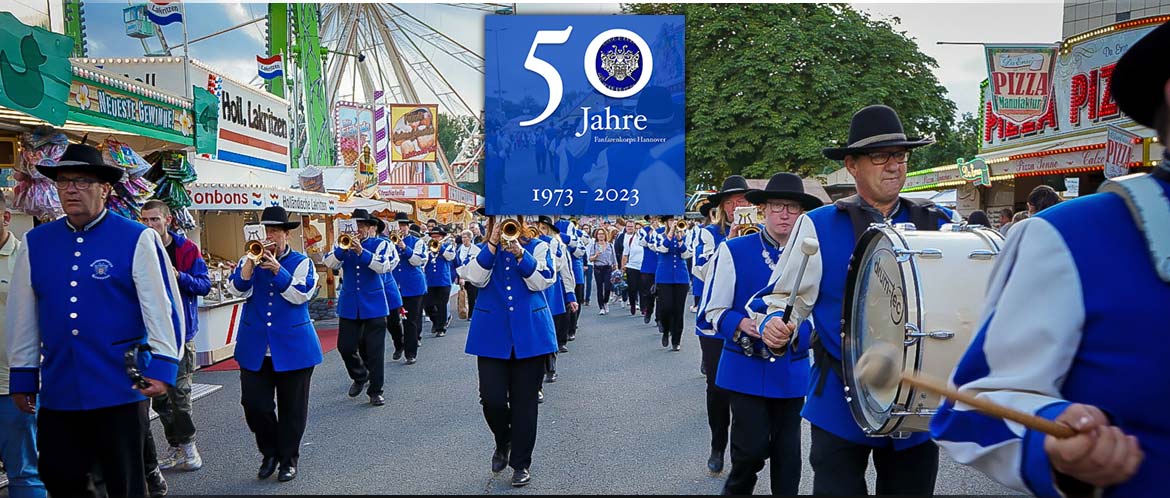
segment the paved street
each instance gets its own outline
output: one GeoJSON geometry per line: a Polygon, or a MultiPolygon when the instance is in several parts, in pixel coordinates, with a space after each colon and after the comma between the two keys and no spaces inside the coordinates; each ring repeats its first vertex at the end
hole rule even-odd
{"type": "MultiPolygon", "coordinates": [[[[444,338],[431,338],[427,323],[417,365],[387,363],[386,407],[370,407],[364,394],[355,399],[345,396],[349,383],[337,351],[331,351],[314,373],[309,422],[296,481],[278,483],[274,477],[258,482],[255,475],[260,459],[240,408],[238,372],[197,372],[195,382],[223,385],[221,389],[195,402],[195,417],[204,469],[189,473],[166,473],[172,494],[716,494],[726,475],[712,476],[705,469],[709,440],[705,415],[704,380],[699,371],[700,353],[694,334],[685,335],[681,353],[661,349],[655,328],[613,307],[613,314],[598,317],[596,305],[584,309],[579,333],[559,362],[559,381],[546,387],[534,457],[532,485],[515,490],[509,485],[510,469],[493,477],[488,466],[493,444],[478,403],[475,360],[463,352],[468,322],[456,321],[444,338]]],[[[1004,494],[1011,492],[974,471],[955,464],[944,456],[936,491],[940,494],[1004,494]]],[[[811,492],[812,474],[807,464],[809,435],[805,426],[802,493],[811,492]]],[[[768,493],[767,469],[755,492],[768,493]]],[[[165,440],[157,420],[152,426],[160,443],[165,440]]]]}

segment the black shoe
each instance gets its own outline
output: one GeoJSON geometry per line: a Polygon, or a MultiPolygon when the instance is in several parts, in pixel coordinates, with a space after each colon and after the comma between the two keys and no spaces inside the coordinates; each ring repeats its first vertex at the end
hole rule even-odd
{"type": "Polygon", "coordinates": [[[295,479],[297,474],[297,470],[295,466],[289,466],[285,467],[282,467],[279,472],[278,477],[278,482],[287,482],[295,479]]]}
{"type": "Polygon", "coordinates": [[[393,361],[397,361],[401,359],[403,354],[403,350],[395,350],[393,354],[392,359],[393,361]]]}
{"type": "Polygon", "coordinates": [[[566,346],[562,346],[559,346],[558,351],[560,353],[566,353],[569,351],[566,346]]]}
{"type": "Polygon", "coordinates": [[[443,331],[438,332],[437,337],[444,337],[446,334],[445,330],[443,331]]]}
{"type": "Polygon", "coordinates": [[[648,313],[644,313],[643,316],[644,320],[644,324],[649,324],[651,319],[651,317],[648,313]]]}
{"type": "Polygon", "coordinates": [[[705,363],[701,363],[701,369],[700,367],[701,375],[705,377],[707,374],[706,367],[705,363]]]}
{"type": "Polygon", "coordinates": [[[570,341],[574,341],[575,339],[575,334],[572,334],[567,336],[567,340],[570,341]]]}
{"type": "Polygon", "coordinates": [[[277,465],[277,461],[276,457],[264,457],[257,475],[257,479],[265,479],[271,476],[276,471],[277,465]]]}
{"type": "Polygon", "coordinates": [[[712,450],[711,454],[707,463],[709,471],[716,474],[722,472],[724,465],[723,451],[712,450]]]}
{"type": "Polygon", "coordinates": [[[557,375],[556,372],[548,372],[545,376],[545,382],[548,383],[555,383],[557,379],[557,375]]]}
{"type": "Polygon", "coordinates": [[[668,334],[663,333],[661,337],[661,343],[663,347],[668,347],[669,345],[669,334],[668,334]]]}
{"type": "Polygon", "coordinates": [[[157,466],[153,470],[146,474],[146,480],[149,496],[152,498],[159,498],[167,495],[168,491],[168,486],[162,473],[157,466]]]}
{"type": "Polygon", "coordinates": [[[501,448],[497,446],[496,450],[491,459],[491,468],[493,473],[497,473],[502,471],[507,466],[510,449],[506,446],[501,448]]]}
{"type": "Polygon", "coordinates": [[[673,345],[672,350],[676,352],[680,351],[681,349],[681,345],[676,345],[673,345]]]}
{"type": "Polygon", "coordinates": [[[406,365],[412,365],[418,362],[417,361],[415,358],[409,357],[408,357],[405,362],[406,365]]]}
{"type": "Polygon", "coordinates": [[[354,381],[351,385],[348,391],[348,397],[355,397],[359,395],[362,391],[364,387],[365,383],[364,381],[354,381]]]}
{"type": "Polygon", "coordinates": [[[385,405],[385,399],[383,395],[377,394],[379,395],[370,395],[370,404],[374,406],[381,406],[385,405]]]}
{"type": "Polygon", "coordinates": [[[513,487],[521,487],[526,485],[531,482],[531,476],[530,472],[526,469],[519,469],[514,471],[512,478],[511,483],[513,487]]]}

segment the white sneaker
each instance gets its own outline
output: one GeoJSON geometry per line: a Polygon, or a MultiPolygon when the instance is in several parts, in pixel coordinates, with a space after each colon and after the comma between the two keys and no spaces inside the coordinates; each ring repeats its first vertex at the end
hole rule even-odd
{"type": "Polygon", "coordinates": [[[165,454],[161,456],[158,465],[160,470],[172,470],[180,459],[182,455],[182,450],[176,446],[170,446],[165,454]]]}
{"type": "Polygon", "coordinates": [[[180,453],[176,462],[173,468],[179,470],[190,471],[199,470],[202,466],[202,462],[201,457],[194,443],[181,444],[180,453]]]}
{"type": "Polygon", "coordinates": [[[601,309],[600,309],[598,314],[601,315],[605,315],[606,313],[605,309],[603,308],[601,309]]]}

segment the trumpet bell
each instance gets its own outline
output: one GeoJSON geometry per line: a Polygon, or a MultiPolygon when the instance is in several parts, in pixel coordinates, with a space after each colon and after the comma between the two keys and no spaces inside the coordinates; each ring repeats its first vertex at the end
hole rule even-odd
{"type": "Polygon", "coordinates": [[[245,243],[245,256],[255,262],[259,262],[263,257],[265,251],[275,246],[274,244],[258,240],[251,240],[245,243]]]}
{"type": "Polygon", "coordinates": [[[761,231],[757,225],[741,225],[739,229],[739,236],[752,235],[757,234],[761,231]]]}
{"type": "Polygon", "coordinates": [[[501,237],[503,240],[511,242],[519,239],[521,232],[521,226],[518,221],[511,219],[503,221],[501,225],[501,237]]]}
{"type": "Polygon", "coordinates": [[[352,248],[354,243],[353,237],[347,234],[342,234],[338,239],[338,246],[344,250],[348,250],[352,248]]]}
{"type": "Polygon", "coordinates": [[[680,220],[676,223],[675,227],[677,231],[685,231],[687,228],[687,224],[685,220],[680,220]]]}
{"type": "Polygon", "coordinates": [[[436,253],[440,251],[441,245],[440,241],[432,239],[432,240],[428,242],[428,249],[432,252],[436,253]]]}
{"type": "Polygon", "coordinates": [[[391,243],[397,245],[401,240],[401,236],[399,232],[393,232],[389,235],[389,239],[391,243]]]}

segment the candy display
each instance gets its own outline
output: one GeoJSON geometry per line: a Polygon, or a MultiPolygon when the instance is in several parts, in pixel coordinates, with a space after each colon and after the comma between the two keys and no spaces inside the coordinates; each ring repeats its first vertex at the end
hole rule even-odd
{"type": "Polygon", "coordinates": [[[99,147],[106,162],[126,169],[126,174],[121,182],[115,185],[107,201],[107,209],[126,218],[135,220],[139,219],[140,207],[150,196],[154,190],[155,186],[143,177],[150,169],[151,165],[127,145],[112,138],[108,138],[99,147]]]}
{"type": "Polygon", "coordinates": [[[13,190],[12,207],[44,221],[48,221],[64,215],[55,184],[36,169],[37,164],[56,164],[68,145],[67,137],[53,128],[45,126],[36,128],[31,132],[22,135],[22,146],[21,159],[15,166],[13,177],[17,183],[13,190]]]}
{"type": "Polygon", "coordinates": [[[156,154],[152,158],[154,165],[145,175],[146,179],[158,185],[152,196],[166,203],[171,209],[174,219],[174,227],[182,231],[192,230],[196,228],[195,222],[188,209],[192,202],[187,186],[197,180],[197,173],[184,153],[167,151],[156,154]]]}

